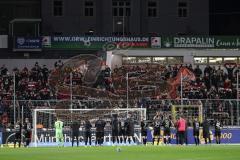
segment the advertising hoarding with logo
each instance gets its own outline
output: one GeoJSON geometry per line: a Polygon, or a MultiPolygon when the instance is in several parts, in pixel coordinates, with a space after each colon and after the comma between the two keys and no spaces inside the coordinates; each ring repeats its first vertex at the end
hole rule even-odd
{"type": "Polygon", "coordinates": [[[187,36],[183,36],[181,37],[162,37],[161,40],[161,48],[213,48],[215,49],[240,48],[240,37],[222,37],[224,36],[218,37],[207,37],[195,36],[191,37],[187,36]]]}
{"type": "MultiPolygon", "coordinates": [[[[228,144],[239,144],[240,142],[240,135],[239,137],[240,132],[240,128],[223,128],[221,132],[221,143],[228,144]]],[[[188,128],[186,133],[187,135],[187,143],[190,144],[194,144],[193,128],[188,128]]],[[[172,141],[171,142],[172,144],[176,144],[176,131],[175,129],[171,129],[171,137],[172,141]]],[[[210,130],[210,137],[212,141],[212,143],[216,143],[215,140],[216,140],[214,136],[215,131],[213,130],[214,129],[210,130]]],[[[148,142],[152,142],[152,131],[149,130],[147,134],[147,140],[148,142]]],[[[200,131],[200,138],[201,144],[204,144],[202,129],[200,131]]]]}
{"type": "Polygon", "coordinates": [[[143,37],[109,37],[87,36],[44,36],[42,37],[36,37],[32,38],[26,37],[16,37],[14,40],[14,51],[41,51],[42,48],[46,50],[99,50],[108,51],[112,50],[141,49],[152,49],[183,48],[212,49],[236,49],[240,48],[240,37],[222,36],[206,37],[208,36],[179,36],[173,37],[175,36],[143,37]]]}
{"type": "Polygon", "coordinates": [[[42,49],[42,39],[39,37],[15,37],[15,41],[13,51],[41,51],[42,49]]]}
{"type": "Polygon", "coordinates": [[[94,37],[74,36],[56,36],[52,37],[48,36],[43,36],[42,38],[42,42],[43,48],[52,49],[70,49],[74,50],[76,49],[101,50],[109,50],[120,49],[141,48],[148,48],[150,47],[149,42],[149,37],[94,37]]]}
{"type": "MultiPolygon", "coordinates": [[[[223,128],[221,134],[221,143],[226,144],[240,144],[240,128],[223,128]]],[[[38,146],[52,146],[56,145],[55,131],[53,130],[45,130],[47,131],[38,132],[37,138],[38,146]]],[[[2,136],[2,144],[10,144],[14,142],[14,133],[12,132],[4,132],[2,136]]],[[[192,128],[188,128],[187,133],[187,138],[188,144],[192,144],[196,143],[194,141],[193,130],[192,128]]],[[[71,132],[69,131],[64,131],[64,138],[65,146],[71,146],[71,132]]],[[[111,135],[111,131],[109,130],[105,130],[104,137],[104,144],[107,145],[112,144],[108,142],[110,142],[112,138],[111,135]]],[[[135,133],[134,136],[136,140],[137,143],[141,143],[142,139],[140,131],[140,129],[135,129],[135,133]]],[[[176,130],[172,128],[171,131],[171,137],[172,141],[171,142],[172,144],[176,144],[176,130]]],[[[149,130],[148,129],[147,138],[147,142],[152,143],[152,139],[153,131],[149,130]]],[[[215,143],[214,130],[210,130],[210,137],[212,141],[212,143],[215,143]]],[[[200,140],[202,144],[204,144],[204,140],[202,136],[202,130],[200,130],[200,140]]],[[[80,131],[79,137],[80,139],[84,139],[84,132],[80,131]]],[[[93,130],[92,140],[94,143],[96,136],[95,138],[95,133],[93,130]]]]}

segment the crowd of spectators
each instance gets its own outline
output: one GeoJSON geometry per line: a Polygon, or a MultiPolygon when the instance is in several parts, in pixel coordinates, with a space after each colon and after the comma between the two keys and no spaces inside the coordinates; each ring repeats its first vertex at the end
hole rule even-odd
{"type": "MultiPolygon", "coordinates": [[[[123,66],[119,68],[115,68],[112,75],[114,82],[114,88],[117,90],[124,90],[126,87],[126,80],[120,78],[122,77],[126,77],[127,72],[130,78],[128,79],[129,87],[129,91],[133,92],[135,87],[139,89],[139,93],[143,94],[147,90],[143,90],[147,88],[150,90],[155,88],[154,93],[152,98],[157,97],[160,99],[171,98],[167,95],[168,90],[165,85],[161,86],[160,84],[166,84],[167,82],[171,82],[170,80],[176,77],[178,72],[181,67],[186,67],[195,74],[196,80],[194,81],[183,82],[183,98],[192,99],[237,99],[237,73],[239,72],[240,68],[233,65],[218,66],[218,67],[208,65],[202,69],[197,65],[194,69],[191,64],[189,65],[177,65],[169,66],[165,67],[160,65],[152,65],[146,64],[141,66],[123,66]],[[140,88],[139,85],[140,84],[145,87],[140,88]]],[[[181,88],[179,84],[178,89],[178,96],[180,96],[180,92],[181,88]]]]}
{"type": "MultiPolygon", "coordinates": [[[[109,99],[125,101],[127,93],[133,105],[137,107],[143,105],[149,108],[155,108],[161,106],[164,108],[169,107],[168,103],[163,103],[163,105],[148,103],[150,101],[154,100],[171,99],[168,93],[171,86],[170,81],[176,77],[180,68],[182,67],[186,67],[195,74],[197,80],[183,83],[183,99],[237,99],[237,93],[236,86],[237,74],[240,70],[240,68],[232,64],[227,64],[223,66],[211,66],[207,65],[201,69],[198,65],[194,68],[191,64],[187,65],[174,65],[164,66],[156,64],[143,64],[141,65],[129,65],[118,67],[117,66],[112,70],[107,66],[103,67],[94,84],[89,88],[84,86],[84,77],[82,72],[78,70],[73,70],[72,85],[75,87],[83,87],[72,90],[75,91],[74,99],[78,98],[76,93],[82,96],[100,99],[106,97],[109,99]]],[[[61,98],[59,91],[56,87],[49,84],[49,75],[55,70],[62,67],[63,63],[59,60],[54,65],[54,69],[50,70],[46,65],[40,66],[37,61],[34,66],[30,69],[26,67],[22,69],[14,68],[11,72],[3,65],[0,69],[0,116],[1,124],[8,124],[10,112],[9,106],[11,106],[14,98],[19,101],[40,100],[48,100],[61,98]],[[15,85],[15,97],[13,97],[14,89],[15,85]],[[15,84],[13,80],[15,75],[15,84]]],[[[64,84],[70,84],[70,76],[66,75],[64,79],[64,84]]],[[[178,100],[180,97],[180,85],[177,89],[178,100]]],[[[69,95],[65,97],[63,95],[62,98],[69,98],[69,95]]],[[[121,106],[126,106],[123,102],[121,106]]]]}

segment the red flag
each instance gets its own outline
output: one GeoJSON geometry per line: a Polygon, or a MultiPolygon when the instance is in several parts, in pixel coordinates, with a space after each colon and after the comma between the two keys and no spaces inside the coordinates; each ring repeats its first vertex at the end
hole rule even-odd
{"type": "Polygon", "coordinates": [[[196,79],[196,78],[193,72],[191,72],[188,68],[184,67],[182,67],[178,72],[177,76],[175,78],[171,83],[172,89],[171,87],[170,93],[170,97],[172,98],[176,98],[177,96],[176,91],[178,86],[180,85],[181,81],[181,74],[182,76],[182,81],[185,82],[195,81],[196,79]]]}
{"type": "Polygon", "coordinates": [[[193,72],[191,72],[188,68],[184,67],[180,68],[180,69],[176,77],[176,81],[179,83],[181,83],[181,74],[182,76],[182,81],[188,82],[193,81],[197,80],[196,79],[196,78],[193,72]]]}

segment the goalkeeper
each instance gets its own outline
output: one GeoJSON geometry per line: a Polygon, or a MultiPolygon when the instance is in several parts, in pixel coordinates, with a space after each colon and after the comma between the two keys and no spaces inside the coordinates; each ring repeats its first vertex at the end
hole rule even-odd
{"type": "Polygon", "coordinates": [[[64,146],[63,139],[63,123],[58,117],[57,120],[55,123],[55,131],[56,141],[59,147],[60,146],[64,146]]]}

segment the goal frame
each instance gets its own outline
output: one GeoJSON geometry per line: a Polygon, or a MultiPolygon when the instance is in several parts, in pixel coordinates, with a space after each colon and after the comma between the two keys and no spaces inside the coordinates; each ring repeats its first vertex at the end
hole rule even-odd
{"type": "Polygon", "coordinates": [[[173,117],[173,121],[176,122],[176,115],[177,117],[176,112],[177,114],[176,108],[186,108],[190,107],[194,108],[198,108],[198,119],[200,122],[201,124],[203,121],[203,106],[201,105],[173,105],[171,106],[171,110],[173,117]]]}
{"type": "Polygon", "coordinates": [[[77,111],[95,111],[93,110],[98,111],[127,111],[127,113],[133,111],[141,111],[141,118],[143,118],[143,120],[146,120],[146,108],[116,108],[112,109],[106,108],[107,109],[102,108],[100,109],[34,109],[33,112],[33,128],[32,135],[34,136],[33,139],[34,147],[37,147],[37,112],[44,111],[72,111],[70,112],[77,111]]]}

